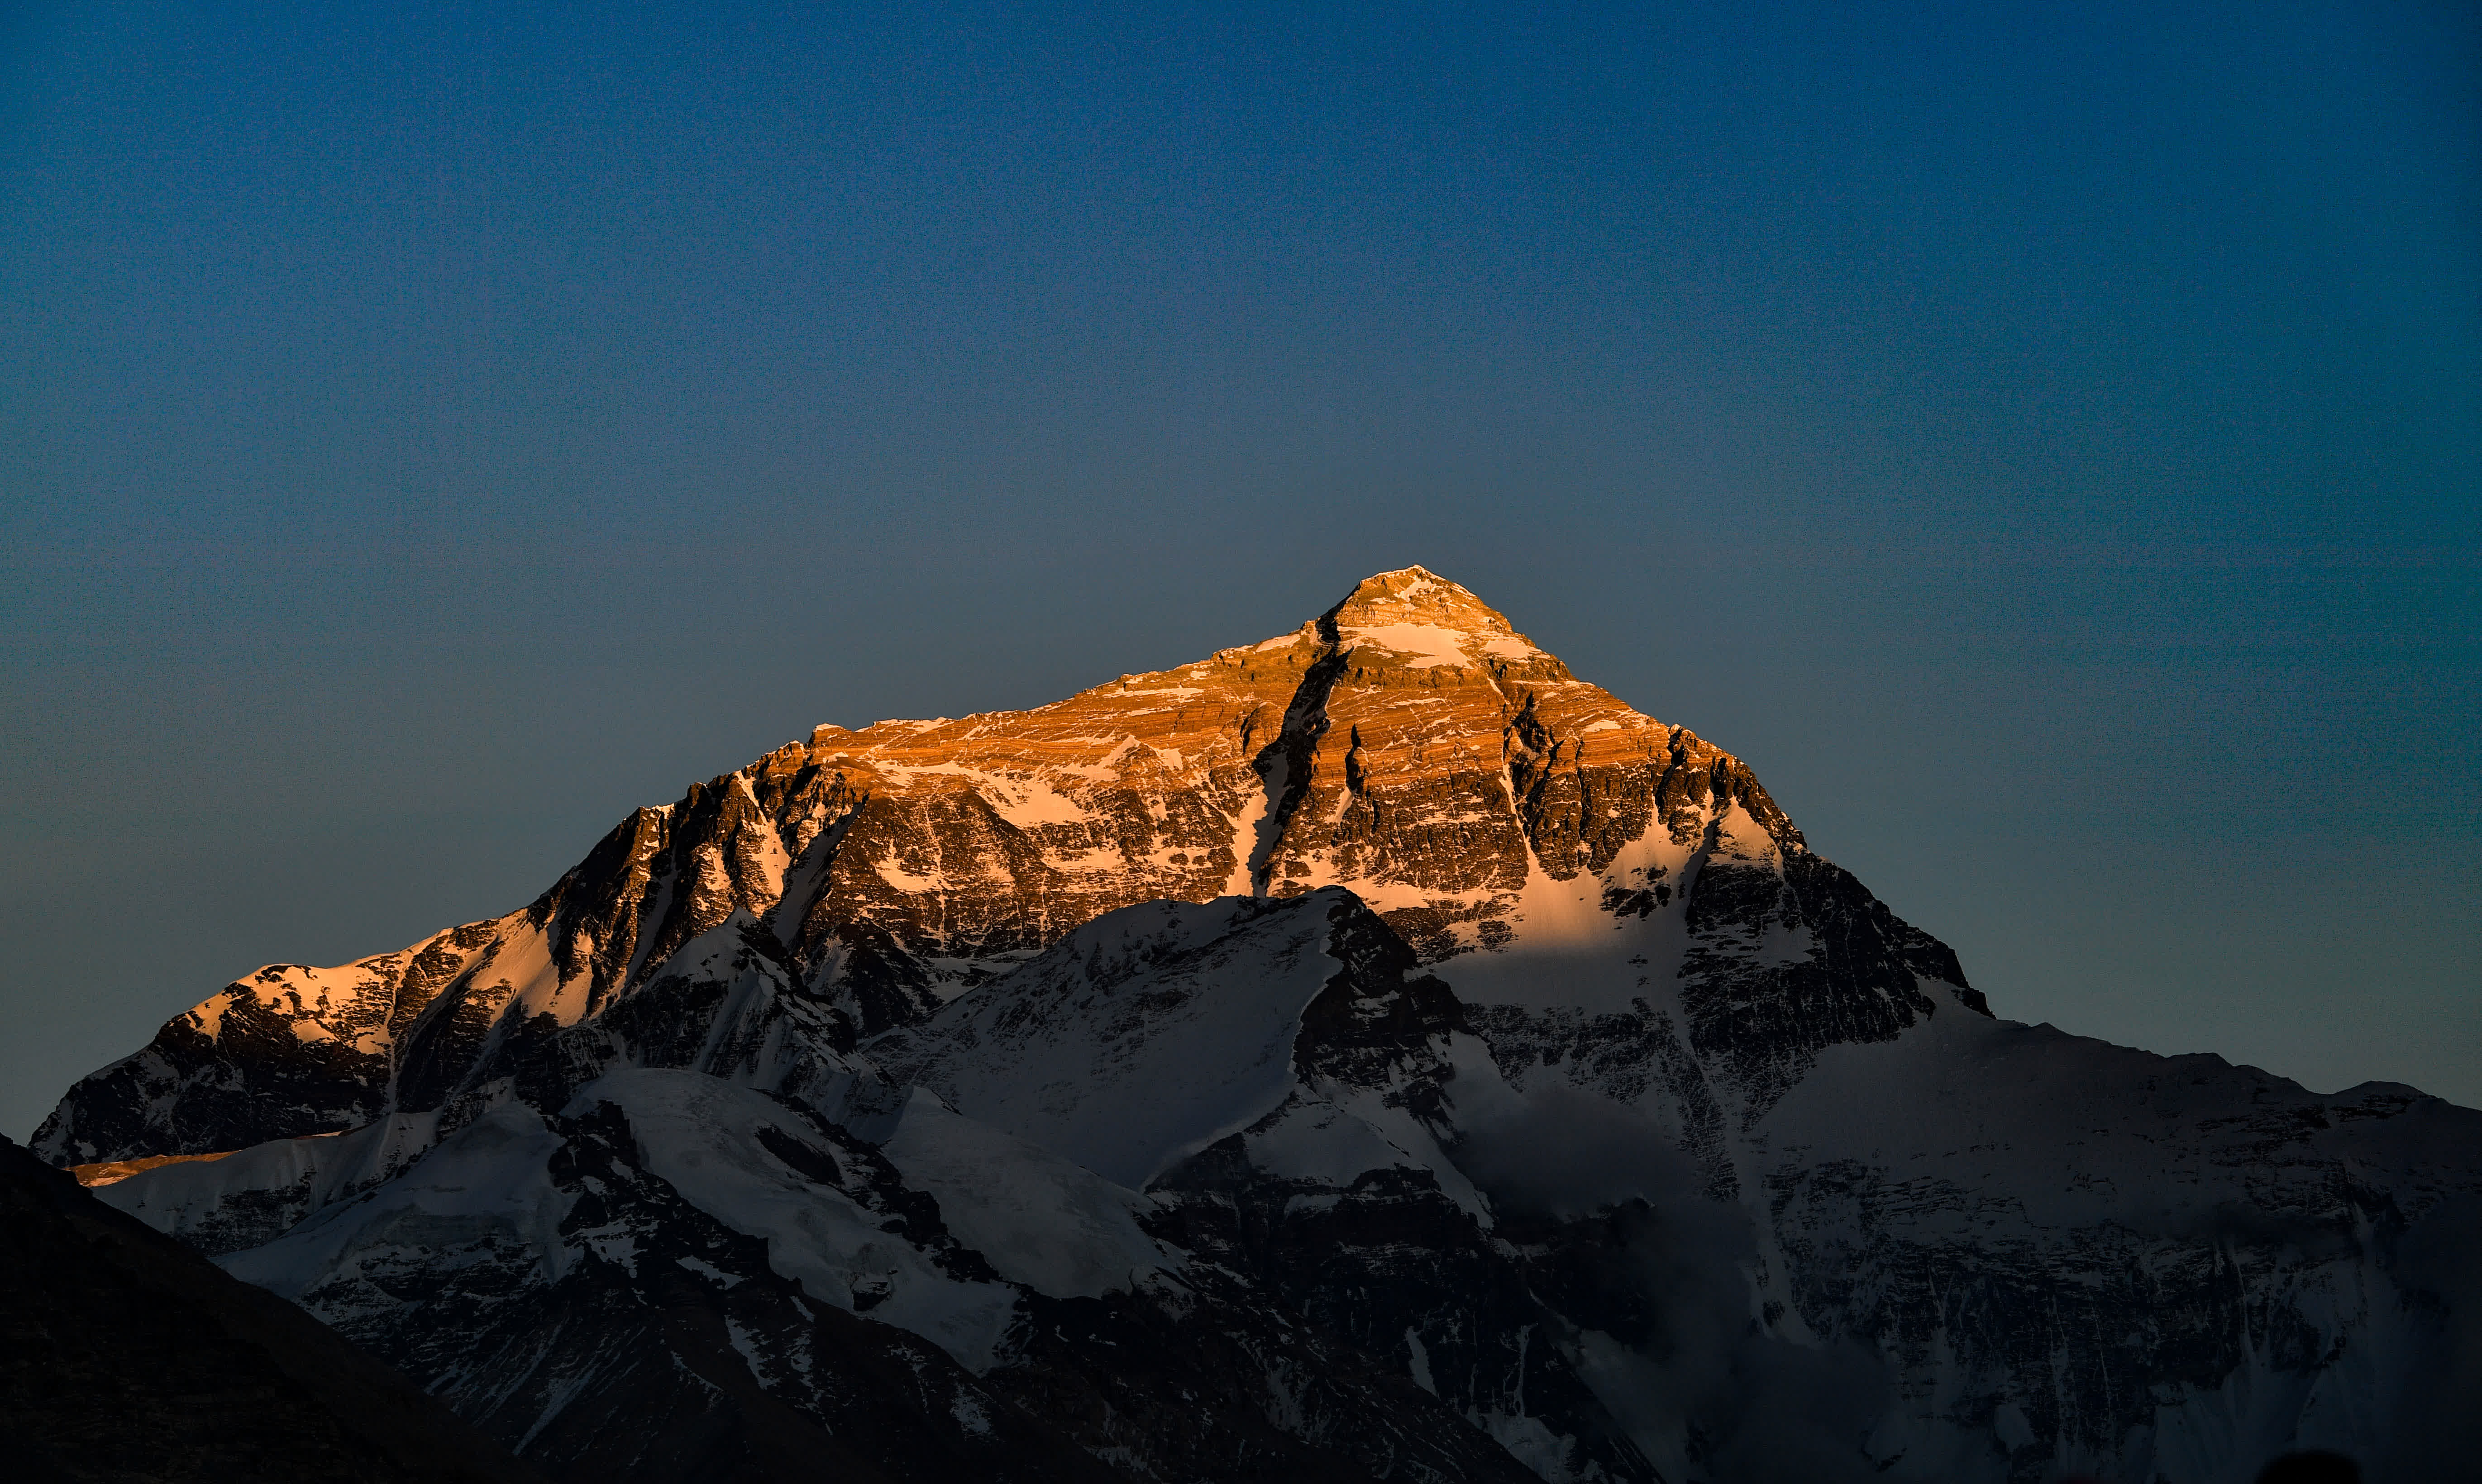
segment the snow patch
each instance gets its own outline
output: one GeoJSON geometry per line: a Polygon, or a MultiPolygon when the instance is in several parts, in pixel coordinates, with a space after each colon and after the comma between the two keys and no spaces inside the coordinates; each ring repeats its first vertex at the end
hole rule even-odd
{"type": "Polygon", "coordinates": [[[1206,904],[1151,902],[1105,914],[1009,976],[960,998],[924,1026],[888,1032],[866,1047],[877,1063],[934,1089],[957,1111],[1055,1152],[1122,1185],[1136,1188],[1195,1149],[1249,1126],[1281,1105],[1293,1085],[1291,1054],[1303,1012],[1338,967],[1324,951],[1330,913],[1349,898],[1331,890],[1271,905],[1228,897],[1206,904]]]}
{"type": "Polygon", "coordinates": [[[1410,1372],[1416,1385],[1436,1395],[1438,1391],[1432,1372],[1426,1348],[1415,1327],[1409,1326],[1404,1333],[1410,1355],[1410,1372]]]}
{"type": "Polygon", "coordinates": [[[952,1279],[902,1237],[882,1230],[883,1217],[784,1164],[761,1144],[759,1129],[812,1147],[822,1159],[834,1158],[788,1108],[764,1095],[694,1072],[638,1067],[607,1074],[580,1090],[568,1106],[572,1117],[607,1102],[620,1107],[636,1136],[644,1166],[705,1212],[736,1230],[766,1239],[771,1268],[815,1299],[852,1310],[858,1286],[887,1292],[869,1315],[931,1340],[976,1373],[988,1369],[1015,1311],[1016,1295],[1003,1286],[952,1279]]]}
{"type": "Polygon", "coordinates": [[[1137,1226],[1136,1213],[1151,1206],[1146,1198],[1060,1157],[947,1108],[933,1095],[917,1087],[909,1101],[899,1128],[882,1150],[912,1185],[933,1195],[952,1235],[983,1255],[1001,1276],[1054,1298],[1092,1297],[1133,1287],[1143,1274],[1177,1265],[1137,1226]]]}
{"type": "Polygon", "coordinates": [[[1470,662],[1465,646],[1473,637],[1459,631],[1429,624],[1397,623],[1385,625],[1342,629],[1340,634],[1354,646],[1366,645],[1414,657],[1407,664],[1409,668],[1426,668],[1440,665],[1464,665],[1470,662]]]}

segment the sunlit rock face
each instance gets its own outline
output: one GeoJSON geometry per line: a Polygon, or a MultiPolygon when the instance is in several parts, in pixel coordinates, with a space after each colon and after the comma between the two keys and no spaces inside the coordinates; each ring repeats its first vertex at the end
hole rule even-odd
{"type": "MultiPolygon", "coordinates": [[[[1812,851],[1739,760],[1580,681],[1465,588],[1417,567],[1379,575],[1294,632],[1029,711],[818,730],[665,806],[636,811],[528,908],[335,971],[274,965],[167,1025],[149,1047],[73,1087],[36,1146],[66,1165],[244,1150],[128,1175],[112,1198],[342,1324],[535,1456],[576,1467],[627,1416],[650,1458],[689,1456],[633,1399],[657,1371],[595,1369],[642,1307],[687,1303],[673,1270],[722,1273],[718,1315],[760,1393],[827,1429],[858,1425],[845,1396],[925,1343],[962,1369],[886,1439],[966,1428],[945,1457],[967,1477],[994,1455],[960,1417],[1084,1409],[1018,1451],[1164,1477],[1221,1477],[1179,1421],[1181,1393],[1222,1396],[1211,1435],[1265,1467],[1366,1477],[1413,1447],[1436,1477],[1656,1478],[2224,1478],[2291,1440],[2374,1453],[2407,1432],[2469,1326],[2439,1253],[2472,1229],[2482,1115],[2381,1085],[2326,1097],[2210,1057],[2160,1058],[1994,1019],[1950,952],[1812,851]],[[485,1255],[448,1259],[331,1212],[341,1203],[436,1204],[451,1164],[503,1172],[485,1255]],[[717,1161],[773,1170],[807,1225],[694,1193],[651,1153],[714,1084],[717,1161]],[[512,1356],[555,1320],[583,1351],[533,1356],[534,1374],[594,1373],[594,1385],[493,1393],[460,1348],[485,1329],[512,1356]],[[902,1227],[880,1257],[838,1257],[837,1222],[902,1227]],[[1467,1431],[1443,1453],[1434,1411],[1467,1431]],[[532,1307],[490,1310],[474,1283],[532,1307]]],[[[695,1427],[749,1430],[765,1410],[749,1398],[696,1413],[695,1427]]],[[[667,1331],[676,1365],[709,1377],[720,1359],[667,1331]]]]}
{"type": "Polygon", "coordinates": [[[592,1018],[664,981],[685,946],[738,921],[793,979],[837,1046],[912,1021],[1104,912],[1144,901],[1352,889],[1430,963],[1455,962],[1515,1038],[1548,1054],[1595,1054],[1598,1030],[1568,1011],[1658,1017],[1676,1054],[1690,1099],[1767,1100],[1826,1043],[1890,1035],[1924,1012],[1918,976],[1963,986],[1952,953],[1893,919],[1847,875],[1816,858],[1739,760],[1576,679],[1467,591],[1418,567],[1376,576],[1301,630],[1172,670],[1124,678],[1033,711],[819,730],[665,806],[637,810],[528,909],[335,971],[274,965],[169,1025],[147,1050],[82,1083],[37,1137],[49,1158],[83,1161],[213,1149],[368,1122],[382,1082],[401,1070],[397,1097],[430,1106],[498,1074],[507,1045],[592,1018]]]}

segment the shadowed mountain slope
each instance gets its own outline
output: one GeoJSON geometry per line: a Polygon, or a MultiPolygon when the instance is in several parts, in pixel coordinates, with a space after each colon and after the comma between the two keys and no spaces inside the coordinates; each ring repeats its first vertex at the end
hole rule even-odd
{"type": "Polygon", "coordinates": [[[405,1379],[283,1299],[236,1280],[187,1247],[97,1200],[68,1176],[40,1163],[13,1142],[0,1138],[0,1429],[16,1480],[218,1481],[247,1484],[354,1479],[392,1484],[534,1484],[539,1478],[405,1379]]]}

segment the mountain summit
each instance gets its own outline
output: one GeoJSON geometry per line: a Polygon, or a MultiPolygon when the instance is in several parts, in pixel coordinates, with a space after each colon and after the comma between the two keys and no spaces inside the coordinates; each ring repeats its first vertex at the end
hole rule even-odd
{"type": "Polygon", "coordinates": [[[1328,638],[1349,648],[1366,648],[1416,656],[1415,666],[1480,664],[1487,660],[1518,661],[1545,657],[1499,613],[1464,587],[1418,565],[1367,577],[1316,622],[1328,638]]]}
{"type": "Polygon", "coordinates": [[[331,1320],[535,1461],[672,1480],[716,1438],[751,1479],[829,1442],[858,1469],[973,1477],[1891,1478],[2032,1480],[2065,1470],[2204,1481],[2288,1442],[2375,1450],[2469,1330],[2424,1259],[2482,1195],[2482,1117],[2388,1085],[2325,1097],[2211,1057],[2160,1058],[1994,1019],[1952,954],[1812,850],[1739,759],[1580,680],[1464,586],[1415,566],[1375,575],[1298,630],[1025,711],[818,729],[663,806],[636,810],[526,908],[335,970],[273,964],[167,1024],[147,1048],[78,1082],[37,1136],[45,1159],[87,1167],[108,1198],[331,1320]]]}

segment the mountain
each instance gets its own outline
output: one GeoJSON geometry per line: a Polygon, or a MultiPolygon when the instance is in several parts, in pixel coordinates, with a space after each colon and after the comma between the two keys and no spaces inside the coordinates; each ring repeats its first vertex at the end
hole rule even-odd
{"type": "Polygon", "coordinates": [[[330,1320],[547,1469],[650,1479],[784,1476],[784,1458],[833,1456],[892,1477],[2048,1478],[2065,1470],[2179,1481],[2242,1477],[2284,1445],[2334,1445],[2368,1459],[2469,1445],[2436,1398],[2471,1386],[2476,1302],[2465,1263],[2482,1208],[2482,1115],[2385,1083],[2328,1096],[2208,1056],[2164,1058],[1995,1019],[1949,951],[1812,851],[1741,761],[1582,682],[1464,588],[1416,567],[1376,576],[1295,632],[1024,712],[828,728],[623,821],[529,907],[337,970],[273,965],[167,1024],[147,1048],[78,1082],[36,1137],[45,1159],[118,1177],[104,1196],[330,1320]]]}
{"type": "Polygon", "coordinates": [[[11,1476],[23,1480],[325,1481],[347,1477],[387,1484],[526,1484],[539,1478],[405,1380],[294,1307],[229,1276],[197,1254],[103,1203],[12,1142],[0,1141],[0,1439],[7,1441],[11,1476]]]}

